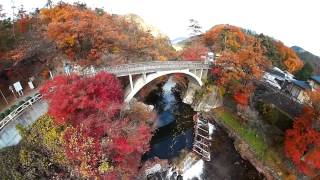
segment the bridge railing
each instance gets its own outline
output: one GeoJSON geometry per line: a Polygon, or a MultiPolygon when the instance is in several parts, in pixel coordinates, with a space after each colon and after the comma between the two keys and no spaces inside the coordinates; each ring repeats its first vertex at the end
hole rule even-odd
{"type": "Polygon", "coordinates": [[[39,92],[32,97],[32,98],[25,102],[14,110],[8,115],[4,118],[5,119],[0,120],[0,131],[4,128],[6,124],[7,124],[12,120],[13,120],[19,116],[23,111],[31,106],[40,100],[41,100],[42,96],[39,92]]]}
{"type": "Polygon", "coordinates": [[[125,64],[100,68],[92,70],[93,69],[87,69],[81,72],[81,74],[86,75],[90,75],[90,74],[102,71],[106,71],[110,73],[114,74],[117,76],[124,76],[130,74],[138,74],[151,72],[169,70],[193,69],[206,69],[210,68],[210,64],[202,62],[182,61],[152,61],[150,62],[145,62],[137,63],[125,64]]]}

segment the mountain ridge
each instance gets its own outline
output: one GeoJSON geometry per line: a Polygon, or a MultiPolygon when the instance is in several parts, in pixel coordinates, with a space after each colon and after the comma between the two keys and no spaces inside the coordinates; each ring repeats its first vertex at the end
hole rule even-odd
{"type": "Polygon", "coordinates": [[[291,47],[296,53],[299,57],[304,63],[309,63],[313,66],[314,70],[314,75],[319,74],[320,74],[320,57],[306,50],[299,46],[296,45],[291,47]]]}

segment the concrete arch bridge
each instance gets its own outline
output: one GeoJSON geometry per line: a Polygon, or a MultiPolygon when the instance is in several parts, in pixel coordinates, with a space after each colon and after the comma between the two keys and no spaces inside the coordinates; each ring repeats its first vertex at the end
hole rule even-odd
{"type": "Polygon", "coordinates": [[[159,77],[166,75],[179,73],[187,75],[190,81],[195,82],[199,85],[202,86],[203,83],[201,78],[206,77],[207,71],[210,67],[210,64],[202,61],[150,61],[152,62],[135,63],[131,64],[127,64],[112,66],[96,69],[91,68],[86,70],[81,73],[83,75],[87,75],[94,74],[98,72],[105,71],[113,74],[118,77],[128,76],[130,83],[125,90],[125,102],[129,102],[142,88],[150,82],[159,77]],[[133,80],[133,76],[137,76],[138,74],[138,78],[134,79],[133,80]]]}

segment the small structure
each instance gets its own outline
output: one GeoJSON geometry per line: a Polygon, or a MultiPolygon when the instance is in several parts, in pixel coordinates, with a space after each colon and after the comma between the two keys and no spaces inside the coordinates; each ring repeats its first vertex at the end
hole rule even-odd
{"type": "Polygon", "coordinates": [[[294,75],[293,75],[287,71],[283,71],[280,69],[276,67],[275,67],[264,73],[262,80],[263,81],[278,89],[282,89],[285,86],[286,82],[290,82],[294,80],[294,75]]]}
{"type": "Polygon", "coordinates": [[[154,174],[161,171],[162,169],[161,164],[155,164],[155,165],[145,170],[145,175],[146,177],[150,175],[154,174]]]}
{"type": "Polygon", "coordinates": [[[23,96],[23,89],[21,83],[19,81],[15,83],[14,82],[13,86],[15,90],[18,94],[19,96],[23,96]]]}
{"type": "Polygon", "coordinates": [[[312,89],[313,90],[320,89],[320,75],[315,75],[317,76],[312,76],[308,81],[312,89]]]}
{"type": "Polygon", "coordinates": [[[308,91],[312,89],[308,82],[304,81],[294,80],[292,80],[290,84],[287,87],[287,89],[291,96],[292,97],[298,101],[298,102],[303,103],[309,99],[307,94],[307,90],[308,91]]]}
{"type": "Polygon", "coordinates": [[[195,135],[194,139],[193,148],[192,150],[203,158],[204,160],[209,161],[211,160],[210,149],[210,141],[211,141],[209,129],[209,124],[208,120],[202,117],[201,114],[197,113],[193,118],[196,123],[195,126],[195,135]]]}

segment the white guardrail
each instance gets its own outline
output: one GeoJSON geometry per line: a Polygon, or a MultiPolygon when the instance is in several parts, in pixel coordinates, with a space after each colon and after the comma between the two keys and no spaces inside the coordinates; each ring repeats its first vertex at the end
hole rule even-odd
{"type": "Polygon", "coordinates": [[[11,121],[18,117],[22,112],[37,102],[42,99],[42,95],[40,93],[36,93],[33,97],[25,102],[17,108],[14,110],[8,115],[4,118],[5,119],[0,120],[0,131],[4,128],[6,124],[7,124],[11,121]]]}
{"type": "Polygon", "coordinates": [[[91,75],[99,72],[104,71],[111,73],[119,77],[120,76],[124,76],[128,75],[147,73],[157,71],[171,70],[190,69],[209,69],[211,64],[203,62],[183,61],[152,61],[150,62],[143,62],[139,63],[123,64],[114,66],[110,66],[94,69],[96,68],[87,68],[82,70],[79,74],[84,75],[91,75]]]}

